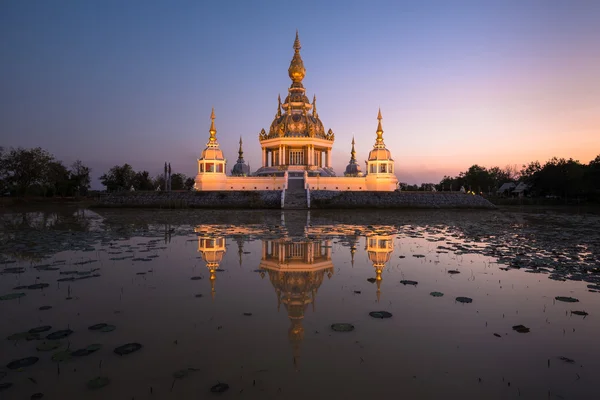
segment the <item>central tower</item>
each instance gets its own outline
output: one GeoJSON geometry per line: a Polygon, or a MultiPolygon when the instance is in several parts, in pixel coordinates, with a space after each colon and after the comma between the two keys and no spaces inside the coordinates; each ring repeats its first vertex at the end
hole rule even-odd
{"type": "Polygon", "coordinates": [[[294,53],[288,72],[290,78],[292,82],[284,102],[278,97],[277,112],[268,132],[262,129],[259,135],[262,151],[262,167],[256,171],[256,175],[260,176],[283,175],[286,170],[291,176],[302,175],[304,171],[308,171],[309,176],[336,176],[332,168],[331,151],[334,140],[334,132],[330,129],[326,132],[316,110],[316,95],[311,104],[306,94],[306,90],[302,84],[306,71],[300,53],[301,46],[297,31],[293,47],[294,53]]]}

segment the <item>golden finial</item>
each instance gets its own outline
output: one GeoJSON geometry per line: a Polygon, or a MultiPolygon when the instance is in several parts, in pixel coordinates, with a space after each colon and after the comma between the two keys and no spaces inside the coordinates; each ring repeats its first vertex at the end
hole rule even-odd
{"type": "Polygon", "coordinates": [[[378,122],[377,133],[376,131],[377,136],[376,143],[378,144],[382,144],[383,142],[383,131],[381,123],[382,116],[381,115],[381,111],[379,108],[377,120],[378,118],[378,122]]]}
{"type": "Polygon", "coordinates": [[[240,135],[239,145],[239,149],[238,153],[239,155],[239,159],[242,159],[243,157],[242,142],[243,144],[242,139],[242,138],[240,135]]]}
{"type": "Polygon", "coordinates": [[[313,116],[317,117],[316,100],[316,95],[317,94],[313,95],[313,116]]]}
{"type": "Polygon", "coordinates": [[[216,278],[216,272],[214,269],[210,269],[210,279],[209,277],[211,288],[211,299],[214,301],[216,294],[215,284],[216,278]]]}
{"type": "Polygon", "coordinates": [[[211,125],[209,131],[210,135],[209,142],[211,142],[211,143],[216,141],[216,135],[217,131],[216,130],[214,121],[215,119],[214,107],[213,106],[211,113],[211,125]]]}
{"type": "Polygon", "coordinates": [[[297,30],[296,37],[294,43],[294,48],[295,52],[289,68],[288,70],[289,76],[294,83],[300,83],[303,79],[305,75],[306,71],[304,67],[302,59],[300,55],[300,51],[301,47],[297,30]]]}
{"type": "Polygon", "coordinates": [[[276,118],[282,117],[281,116],[281,99],[279,94],[278,96],[278,109],[276,114],[276,118]]]}
{"type": "Polygon", "coordinates": [[[301,46],[299,38],[298,29],[296,29],[296,35],[293,48],[294,48],[296,53],[298,53],[301,48],[301,46]]]}

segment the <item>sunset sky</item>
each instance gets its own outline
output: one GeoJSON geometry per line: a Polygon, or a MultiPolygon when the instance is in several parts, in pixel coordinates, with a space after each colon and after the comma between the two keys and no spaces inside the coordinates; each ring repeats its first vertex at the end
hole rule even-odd
{"type": "Polygon", "coordinates": [[[255,171],[260,165],[259,130],[269,128],[276,111],[278,93],[285,97],[291,82],[287,74],[296,28],[302,44],[301,54],[307,71],[304,83],[309,99],[316,93],[318,113],[326,128],[335,131],[333,167],[340,176],[349,160],[351,139],[354,134],[361,167],[375,139],[377,109],[381,107],[385,142],[395,159],[398,178],[407,183],[438,182],[445,174],[454,175],[476,163],[487,167],[547,160],[553,156],[578,159],[586,163],[600,153],[600,1],[507,0],[471,1],[160,1],[36,1],[7,0],[0,2],[0,147],[43,147],[68,164],[79,158],[93,169],[93,188],[101,188],[96,178],[115,164],[129,163],[137,170],[148,169],[154,177],[169,160],[175,171],[195,176],[196,160],[207,142],[211,108],[215,106],[217,137],[228,159],[228,171],[235,165],[240,134],[244,141],[245,158],[255,171]]]}

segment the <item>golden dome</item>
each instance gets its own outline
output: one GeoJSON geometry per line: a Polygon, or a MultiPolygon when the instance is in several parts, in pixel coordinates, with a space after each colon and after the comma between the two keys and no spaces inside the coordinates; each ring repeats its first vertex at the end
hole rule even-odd
{"type": "Polygon", "coordinates": [[[288,94],[282,105],[279,97],[277,112],[268,132],[262,132],[259,136],[260,140],[270,139],[280,137],[313,137],[325,139],[333,141],[334,137],[333,132],[329,133],[325,131],[324,127],[316,111],[316,98],[313,99],[312,105],[306,95],[306,89],[302,86],[302,81],[306,73],[300,53],[300,42],[296,31],[296,38],[294,42],[294,55],[289,67],[288,71],[292,84],[288,90],[288,94]]]}
{"type": "Polygon", "coordinates": [[[381,117],[381,112],[379,109],[377,118],[378,120],[378,126],[376,132],[377,136],[375,144],[372,150],[369,152],[368,161],[384,160],[388,160],[393,161],[391,155],[390,151],[386,148],[383,139],[383,131],[381,123],[382,115],[381,117]]]}
{"type": "Polygon", "coordinates": [[[218,144],[216,136],[217,131],[215,127],[215,118],[214,107],[211,112],[211,125],[209,131],[210,135],[206,147],[203,151],[201,155],[201,160],[225,160],[223,153],[218,144]]]}

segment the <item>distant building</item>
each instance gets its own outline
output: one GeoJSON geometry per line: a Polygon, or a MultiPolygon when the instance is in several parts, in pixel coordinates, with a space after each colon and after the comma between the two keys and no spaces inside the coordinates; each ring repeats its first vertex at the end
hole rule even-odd
{"type": "Polygon", "coordinates": [[[326,130],[317,113],[315,95],[311,104],[302,83],[306,73],[300,53],[300,42],[297,34],[293,45],[294,53],[288,72],[292,83],[284,102],[279,97],[276,115],[267,133],[263,128],[259,134],[259,140],[262,150],[262,165],[253,175],[243,158],[242,143],[240,138],[239,157],[231,172],[232,176],[226,176],[226,160],[216,138],[215,118],[214,109],[211,115],[211,123],[209,140],[198,162],[198,173],[195,180],[194,190],[278,190],[290,188],[317,190],[347,190],[394,191],[397,187],[394,161],[383,140],[382,117],[379,110],[375,143],[366,162],[366,172],[362,172],[355,156],[354,138],[352,144],[351,158],[343,177],[337,177],[332,167],[332,149],[335,136],[332,130],[326,130]]]}

